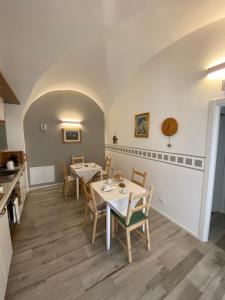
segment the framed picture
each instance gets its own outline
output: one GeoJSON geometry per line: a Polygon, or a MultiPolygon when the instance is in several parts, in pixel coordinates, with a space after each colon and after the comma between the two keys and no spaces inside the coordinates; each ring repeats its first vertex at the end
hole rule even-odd
{"type": "Polygon", "coordinates": [[[149,137],[149,130],[150,116],[149,111],[148,113],[144,113],[135,115],[135,137],[149,137]]]}
{"type": "Polygon", "coordinates": [[[79,128],[64,128],[63,127],[62,132],[63,143],[80,143],[81,141],[81,129],[79,128]]]}

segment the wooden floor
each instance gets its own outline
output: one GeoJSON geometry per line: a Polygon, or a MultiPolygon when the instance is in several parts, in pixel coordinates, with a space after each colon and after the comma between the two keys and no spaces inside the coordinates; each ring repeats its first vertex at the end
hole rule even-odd
{"type": "Polygon", "coordinates": [[[214,214],[212,219],[211,242],[202,243],[192,237],[184,231],[153,210],[150,213],[151,235],[152,249],[148,252],[137,235],[132,236],[132,244],[134,251],[134,261],[131,265],[127,264],[127,259],[122,248],[116,241],[112,241],[112,248],[108,253],[105,249],[105,236],[99,237],[93,247],[90,242],[90,230],[84,230],[82,223],[83,211],[83,205],[82,200],[76,201],[71,198],[66,201],[62,198],[61,188],[50,188],[31,192],[28,197],[23,215],[21,224],[17,227],[14,243],[14,253],[8,283],[6,299],[27,300],[34,300],[39,299],[43,300],[96,299],[111,299],[115,300],[124,299],[174,299],[191,300],[200,299],[225,300],[225,216],[214,214]]]}

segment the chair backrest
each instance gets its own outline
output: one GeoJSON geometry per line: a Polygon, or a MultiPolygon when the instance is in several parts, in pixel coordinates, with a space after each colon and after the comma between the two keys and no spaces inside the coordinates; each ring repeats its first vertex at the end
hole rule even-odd
{"type": "Polygon", "coordinates": [[[147,172],[141,173],[143,172],[138,171],[133,168],[132,174],[131,181],[142,187],[144,187],[147,175],[147,172]]]}
{"type": "Polygon", "coordinates": [[[80,179],[83,190],[85,196],[85,200],[87,203],[91,202],[92,204],[93,210],[95,214],[97,211],[97,207],[94,195],[93,189],[92,189],[91,185],[88,184],[84,182],[83,178],[81,177],[80,179]]]}
{"type": "Polygon", "coordinates": [[[83,154],[79,156],[72,156],[72,164],[83,163],[84,163],[84,155],[83,154]]]}
{"type": "Polygon", "coordinates": [[[68,178],[68,174],[66,165],[62,160],[60,163],[62,168],[63,176],[66,181],[68,178]]]}
{"type": "Polygon", "coordinates": [[[109,175],[110,171],[112,158],[110,158],[106,156],[105,165],[105,170],[108,175],[109,175]]]}
{"type": "Polygon", "coordinates": [[[144,192],[146,193],[136,194],[130,193],[128,202],[128,206],[126,218],[126,225],[129,225],[131,216],[135,212],[142,211],[144,210],[145,217],[148,217],[149,210],[152,197],[154,188],[155,187],[151,186],[148,191],[144,192]]]}

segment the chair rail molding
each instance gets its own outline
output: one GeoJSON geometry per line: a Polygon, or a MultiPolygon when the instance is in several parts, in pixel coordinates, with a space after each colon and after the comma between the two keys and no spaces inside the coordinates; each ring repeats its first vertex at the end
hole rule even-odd
{"type": "Polygon", "coordinates": [[[170,164],[175,165],[181,167],[197,170],[203,172],[204,172],[205,161],[205,157],[203,156],[198,156],[189,154],[168,152],[157,150],[145,149],[134,147],[118,145],[106,144],[105,146],[105,150],[110,151],[116,152],[120,153],[124,155],[128,155],[137,157],[145,159],[152,160],[162,163],[170,164]]]}

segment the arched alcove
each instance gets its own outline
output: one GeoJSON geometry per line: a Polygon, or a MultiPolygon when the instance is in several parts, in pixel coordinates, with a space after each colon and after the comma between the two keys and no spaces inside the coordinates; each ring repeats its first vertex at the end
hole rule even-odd
{"type": "MultiPolygon", "coordinates": [[[[55,166],[55,182],[61,182],[63,178],[60,166],[60,161],[64,161],[69,166],[72,155],[84,154],[86,162],[95,162],[103,166],[104,158],[104,113],[98,105],[91,99],[85,95],[74,91],[55,91],[46,94],[37,99],[29,108],[24,118],[24,131],[26,152],[28,156],[28,168],[51,166],[55,166]],[[80,125],[74,124],[72,127],[81,127],[81,143],[65,144],[62,140],[62,127],[71,127],[70,124],[62,124],[63,120],[75,120],[80,121],[80,125]],[[46,124],[47,131],[43,132],[40,128],[41,124],[46,124]]],[[[30,182],[30,173],[29,180],[30,182]]]]}

